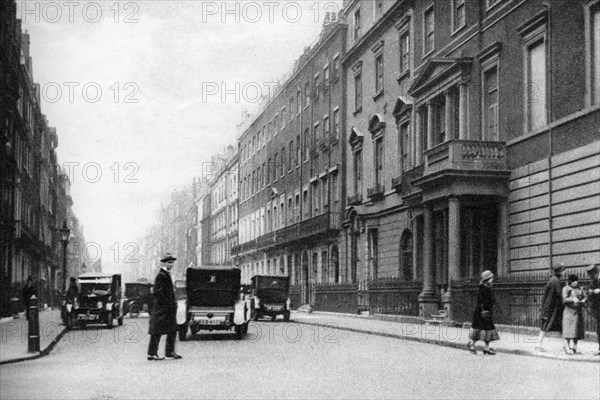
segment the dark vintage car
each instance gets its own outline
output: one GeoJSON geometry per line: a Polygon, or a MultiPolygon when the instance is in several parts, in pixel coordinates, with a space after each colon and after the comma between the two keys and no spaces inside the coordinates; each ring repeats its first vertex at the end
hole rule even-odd
{"type": "MultiPolygon", "coordinates": [[[[180,340],[182,331],[186,332],[188,327],[193,336],[200,330],[234,330],[239,340],[248,332],[248,325],[251,318],[251,310],[249,301],[243,300],[240,289],[241,273],[238,268],[214,268],[188,268],[186,272],[186,306],[185,313],[186,319],[182,328],[180,324],[180,340]]],[[[185,333],[182,338],[185,340],[185,333]]]]}
{"type": "Polygon", "coordinates": [[[128,314],[134,318],[138,317],[141,312],[145,311],[150,312],[152,308],[153,304],[152,284],[146,280],[129,283],[125,283],[125,289],[123,305],[123,313],[124,315],[128,314]]]}
{"type": "Polygon", "coordinates": [[[267,316],[274,320],[276,319],[278,315],[282,315],[285,321],[289,321],[290,317],[291,302],[289,298],[289,288],[290,280],[289,276],[267,275],[256,275],[251,278],[252,286],[252,296],[254,304],[254,320],[267,316]]]}
{"type": "Polygon", "coordinates": [[[79,325],[96,324],[106,324],[109,328],[113,327],[114,319],[118,320],[119,325],[123,325],[123,319],[121,303],[121,274],[89,272],[78,276],[79,293],[76,298],[72,310],[67,318],[67,327],[72,328],[79,325]]]}

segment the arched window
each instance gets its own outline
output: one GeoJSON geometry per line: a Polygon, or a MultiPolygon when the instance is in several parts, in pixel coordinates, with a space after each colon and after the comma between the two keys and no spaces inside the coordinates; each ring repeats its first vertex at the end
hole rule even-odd
{"type": "Polygon", "coordinates": [[[413,235],[409,230],[405,230],[402,235],[400,243],[400,277],[407,281],[412,281],[414,276],[413,273],[413,235]]]}
{"type": "Polygon", "coordinates": [[[341,278],[339,264],[339,255],[338,248],[335,244],[331,249],[330,256],[331,282],[334,283],[341,283],[341,278]]]}

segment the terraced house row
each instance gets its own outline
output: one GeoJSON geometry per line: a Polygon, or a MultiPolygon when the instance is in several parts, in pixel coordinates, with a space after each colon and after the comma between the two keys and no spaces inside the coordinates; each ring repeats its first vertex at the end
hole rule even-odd
{"type": "Polygon", "coordinates": [[[398,314],[417,317],[467,321],[474,302],[479,274],[487,268],[497,274],[501,324],[537,325],[540,300],[550,265],[561,262],[583,278],[584,266],[600,261],[600,1],[473,0],[429,1],[347,0],[338,16],[327,19],[319,39],[296,60],[293,72],[266,105],[243,128],[238,139],[239,244],[232,248],[232,263],[241,268],[245,283],[255,274],[290,274],[294,307],[306,305],[318,310],[398,314]]]}
{"type": "MultiPolygon", "coordinates": [[[[40,85],[34,81],[32,58],[30,54],[30,34],[21,30],[21,21],[16,18],[16,5],[14,1],[3,1],[0,5],[0,317],[9,316],[15,310],[11,308],[11,299],[20,299],[21,290],[28,276],[32,276],[41,303],[57,306],[66,279],[70,276],[76,276],[86,268],[96,268],[84,256],[85,243],[82,228],[73,212],[69,178],[57,160],[56,150],[59,142],[56,128],[50,126],[45,115],[41,112],[40,85]],[[66,221],[71,233],[67,254],[66,277],[63,269],[63,252],[60,230],[66,221]]],[[[22,311],[25,305],[21,302],[15,306],[22,311]]]]}

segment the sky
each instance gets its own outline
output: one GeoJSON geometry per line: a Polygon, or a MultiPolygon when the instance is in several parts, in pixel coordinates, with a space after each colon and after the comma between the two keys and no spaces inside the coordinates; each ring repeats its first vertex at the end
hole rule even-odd
{"type": "Polygon", "coordinates": [[[128,243],[136,243],[156,221],[161,200],[167,201],[172,190],[191,184],[193,179],[202,175],[203,165],[226,146],[236,144],[237,127],[244,109],[251,113],[258,108],[259,95],[268,96],[273,83],[291,71],[294,62],[318,36],[326,11],[339,11],[342,1],[121,1],[50,1],[17,0],[17,15],[30,35],[34,81],[40,84],[42,95],[42,111],[47,117],[50,126],[56,127],[59,140],[57,151],[59,163],[70,176],[74,211],[83,227],[86,241],[99,250],[104,270],[115,268],[126,253],[128,243]]]}

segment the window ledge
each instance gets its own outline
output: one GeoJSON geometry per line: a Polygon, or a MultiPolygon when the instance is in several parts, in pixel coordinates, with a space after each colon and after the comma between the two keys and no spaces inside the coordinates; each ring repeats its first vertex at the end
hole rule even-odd
{"type": "Polygon", "coordinates": [[[410,76],[410,70],[408,69],[402,72],[396,77],[396,81],[399,83],[404,79],[410,76]]]}
{"type": "Polygon", "coordinates": [[[451,37],[454,36],[460,32],[466,27],[466,23],[458,27],[451,32],[451,37]]]}
{"type": "Polygon", "coordinates": [[[360,106],[353,111],[353,115],[355,115],[359,114],[362,110],[362,106],[360,106]]]}
{"type": "Polygon", "coordinates": [[[372,96],[374,101],[378,101],[376,100],[381,97],[382,95],[383,97],[384,91],[385,90],[381,89],[379,91],[372,96]]]}
{"type": "Polygon", "coordinates": [[[432,48],[432,49],[422,55],[422,59],[424,59],[428,57],[430,55],[434,53],[435,49],[436,48],[432,48]]]}

